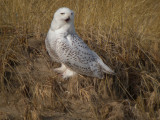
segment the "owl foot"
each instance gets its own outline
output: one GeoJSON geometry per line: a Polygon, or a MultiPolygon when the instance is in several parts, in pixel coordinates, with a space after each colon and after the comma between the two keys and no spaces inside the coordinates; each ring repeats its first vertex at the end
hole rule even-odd
{"type": "Polygon", "coordinates": [[[66,67],[63,63],[61,66],[62,67],[56,68],[54,70],[55,72],[60,73],[61,73],[61,74],[65,72],[67,68],[66,67]]]}
{"type": "Polygon", "coordinates": [[[62,74],[63,78],[64,79],[68,79],[68,78],[73,76],[77,74],[77,73],[68,69],[66,69],[66,71],[62,74]]]}

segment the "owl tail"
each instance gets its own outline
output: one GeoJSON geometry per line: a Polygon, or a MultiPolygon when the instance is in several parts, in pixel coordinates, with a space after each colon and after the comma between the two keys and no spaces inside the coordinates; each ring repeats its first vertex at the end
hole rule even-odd
{"type": "Polygon", "coordinates": [[[105,64],[104,64],[102,60],[100,60],[99,63],[103,71],[104,72],[108,74],[112,74],[115,75],[115,72],[105,64]]]}

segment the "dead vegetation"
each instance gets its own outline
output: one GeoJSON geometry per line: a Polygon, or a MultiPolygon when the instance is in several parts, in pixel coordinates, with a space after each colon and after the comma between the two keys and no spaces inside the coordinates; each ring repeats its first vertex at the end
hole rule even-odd
{"type": "Polygon", "coordinates": [[[115,1],[95,0],[90,1],[88,0],[60,0],[49,1],[37,0],[1,0],[0,5],[0,63],[0,119],[5,120],[53,120],[51,119],[60,120],[124,120],[156,120],[160,119],[160,74],[159,70],[160,66],[160,11],[160,4],[159,0],[145,0],[135,1],[113,0],[115,1]],[[46,52],[44,43],[45,37],[50,25],[55,10],[63,6],[69,7],[75,11],[75,25],[78,33],[89,46],[91,48],[112,68],[117,72],[116,76],[107,75],[105,79],[101,80],[94,78],[79,75],[68,80],[63,80],[60,76],[53,72],[53,68],[60,65],[52,62],[46,52]]]}

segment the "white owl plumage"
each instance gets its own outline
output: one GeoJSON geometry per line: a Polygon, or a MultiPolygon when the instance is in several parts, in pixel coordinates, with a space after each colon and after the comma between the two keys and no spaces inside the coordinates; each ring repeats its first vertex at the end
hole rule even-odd
{"type": "Polygon", "coordinates": [[[104,75],[104,73],[113,74],[114,74],[113,70],[111,70],[108,66],[104,64],[101,58],[93,51],[89,48],[77,34],[74,27],[74,12],[68,8],[64,7],[63,8],[59,8],[55,13],[49,30],[47,36],[45,40],[46,48],[49,54],[53,61],[63,64],[60,68],[53,69],[55,71],[62,74],[63,78],[67,78],[76,75],[77,73],[80,74],[98,78],[102,79],[104,75]]]}

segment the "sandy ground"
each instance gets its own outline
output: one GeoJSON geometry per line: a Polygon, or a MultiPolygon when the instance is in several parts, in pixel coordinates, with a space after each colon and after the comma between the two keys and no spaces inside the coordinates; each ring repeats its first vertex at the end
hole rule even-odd
{"type": "Polygon", "coordinates": [[[7,81],[5,89],[0,95],[0,120],[38,120],[102,120],[136,120],[140,120],[143,115],[139,113],[137,108],[135,102],[129,99],[121,99],[120,95],[116,96],[115,88],[113,78],[113,76],[108,77],[108,83],[106,84],[104,80],[99,80],[97,79],[79,75],[75,77],[71,78],[67,80],[63,80],[61,76],[53,72],[53,68],[60,66],[60,65],[51,61],[45,49],[44,40],[45,36],[39,39],[29,38],[27,46],[22,46],[17,50],[21,50],[18,60],[18,63],[15,64],[11,61],[12,70],[9,69],[5,71],[5,76],[7,77],[7,81]],[[104,88],[104,83],[106,86],[104,88]]]}

